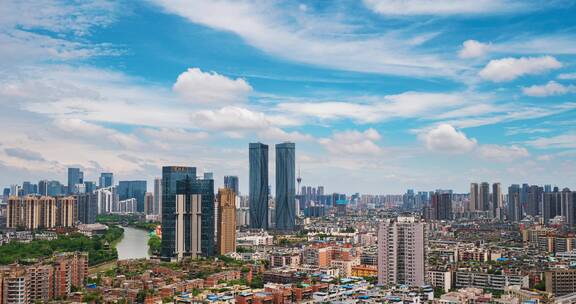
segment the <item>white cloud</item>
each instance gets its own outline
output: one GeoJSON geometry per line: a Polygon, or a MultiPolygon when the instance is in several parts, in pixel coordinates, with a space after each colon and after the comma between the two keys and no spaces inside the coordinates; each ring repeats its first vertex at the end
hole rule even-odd
{"type": "Polygon", "coordinates": [[[542,85],[535,85],[528,87],[523,87],[522,89],[524,94],[529,96],[538,97],[544,97],[558,95],[563,95],[572,92],[576,92],[576,86],[571,85],[567,86],[561,84],[555,81],[550,81],[546,84],[542,85]]]}
{"type": "Polygon", "coordinates": [[[0,45],[9,45],[10,47],[0,47],[0,66],[20,64],[27,62],[63,61],[100,55],[113,55],[119,53],[108,44],[95,44],[87,42],[83,38],[91,33],[93,29],[106,26],[115,20],[117,5],[114,1],[93,1],[78,3],[68,3],[60,1],[39,0],[37,1],[4,1],[0,7],[0,45]]]}
{"type": "Polygon", "coordinates": [[[264,130],[259,132],[258,135],[261,138],[265,140],[269,140],[278,142],[282,141],[299,142],[310,141],[314,138],[308,134],[306,134],[296,131],[288,132],[280,128],[274,127],[269,127],[264,130]]]}
{"type": "Polygon", "coordinates": [[[203,140],[209,137],[208,133],[203,131],[197,132],[191,132],[183,129],[173,128],[161,128],[157,129],[149,128],[144,128],[139,130],[142,134],[151,139],[161,141],[182,142],[203,140]]]}
{"type": "Polygon", "coordinates": [[[500,110],[493,113],[486,113],[490,115],[483,115],[459,118],[445,122],[459,128],[466,128],[497,124],[503,122],[519,121],[545,117],[562,113],[576,109],[576,103],[568,102],[549,106],[539,107],[533,105],[515,104],[502,105],[500,110]]]}
{"type": "Polygon", "coordinates": [[[186,18],[191,22],[212,28],[237,34],[249,44],[270,54],[294,61],[345,70],[403,75],[438,76],[455,76],[457,66],[437,55],[414,47],[412,36],[422,36],[422,32],[409,32],[405,29],[390,30],[377,36],[360,34],[356,36],[357,24],[351,23],[344,23],[338,18],[308,14],[298,9],[290,10],[281,9],[275,1],[223,1],[201,0],[186,1],[178,0],[154,0],[167,11],[186,18]]]}
{"type": "Polygon", "coordinates": [[[473,58],[482,57],[486,55],[490,48],[489,44],[482,43],[478,41],[474,40],[468,40],[463,43],[463,45],[458,54],[460,58],[473,58]]]}
{"type": "MultiPolygon", "coordinates": [[[[361,123],[371,123],[393,118],[402,117],[420,117],[434,113],[439,113],[467,102],[469,97],[464,94],[413,92],[404,92],[406,93],[375,98],[375,102],[367,103],[337,102],[316,102],[282,103],[278,104],[278,111],[283,112],[287,112],[293,115],[302,116],[300,115],[315,117],[322,120],[331,119],[342,119],[346,118],[354,120],[361,123]]],[[[469,98],[482,99],[482,95],[469,98]]]]}
{"type": "Polygon", "coordinates": [[[476,147],[477,143],[476,139],[467,137],[464,133],[455,129],[452,125],[446,124],[441,124],[433,128],[418,135],[418,137],[425,145],[428,150],[452,153],[461,153],[470,151],[476,147]]]}
{"type": "Polygon", "coordinates": [[[554,148],[576,148],[576,134],[563,134],[555,136],[542,137],[527,141],[526,144],[530,145],[534,147],[543,149],[554,148]]]}
{"type": "Polygon", "coordinates": [[[12,74],[5,76],[0,84],[0,104],[5,103],[14,105],[31,112],[58,118],[71,118],[102,123],[129,124],[144,126],[178,128],[185,128],[189,126],[189,118],[190,106],[176,100],[169,89],[131,77],[118,72],[86,67],[74,67],[59,65],[44,66],[45,65],[15,69],[12,74]]]}
{"type": "Polygon", "coordinates": [[[494,145],[483,145],[479,147],[479,155],[483,158],[488,160],[492,160],[502,162],[508,162],[516,159],[528,157],[530,154],[526,148],[515,145],[508,146],[494,145]]]}
{"type": "Polygon", "coordinates": [[[270,124],[264,113],[251,111],[245,108],[233,106],[229,106],[216,110],[202,110],[191,114],[191,121],[195,126],[207,129],[220,130],[228,130],[232,131],[241,130],[245,130],[262,129],[268,127],[270,124]]]}
{"type": "Polygon", "coordinates": [[[492,60],[478,73],[482,78],[488,80],[495,82],[503,82],[510,81],[525,75],[535,75],[544,73],[562,67],[562,63],[552,56],[544,56],[540,57],[528,57],[514,58],[510,57],[496,60],[492,60]]]}
{"type": "Polygon", "coordinates": [[[558,75],[558,77],[556,78],[563,80],[571,80],[576,79],[576,73],[565,73],[558,75]]]}
{"type": "Polygon", "coordinates": [[[88,142],[92,141],[96,142],[100,138],[104,137],[105,139],[111,141],[108,143],[115,143],[127,149],[133,149],[141,147],[141,142],[137,137],[131,134],[122,133],[115,130],[103,127],[99,125],[84,121],[80,119],[70,118],[59,118],[54,121],[54,125],[62,131],[69,133],[69,135],[81,138],[88,142]]]}
{"type": "Polygon", "coordinates": [[[482,14],[490,14],[523,10],[531,8],[528,4],[522,1],[508,0],[437,0],[433,1],[427,0],[364,0],[365,5],[372,10],[380,14],[390,16],[432,15],[459,15],[482,14]]]}
{"type": "Polygon", "coordinates": [[[252,92],[252,87],[243,79],[239,78],[235,79],[231,79],[213,72],[204,72],[197,68],[190,68],[185,72],[181,73],[178,77],[176,82],[173,87],[173,90],[189,102],[212,105],[213,104],[224,104],[239,103],[245,101],[246,97],[252,92]]]}
{"type": "Polygon", "coordinates": [[[542,161],[550,161],[554,159],[554,156],[553,155],[545,154],[546,155],[541,155],[537,157],[537,160],[542,161]]]}
{"type": "Polygon", "coordinates": [[[298,103],[281,103],[277,106],[279,111],[282,111],[297,115],[302,115],[316,117],[322,119],[330,119],[349,118],[361,121],[375,121],[379,119],[379,115],[373,111],[375,107],[371,105],[342,102],[300,102],[298,103]]]}
{"type": "Polygon", "coordinates": [[[533,55],[538,54],[547,55],[551,54],[566,55],[571,55],[576,54],[576,37],[572,34],[561,34],[545,33],[547,34],[533,36],[519,35],[514,38],[497,43],[491,44],[490,52],[494,53],[511,54],[520,54],[533,55]]]}
{"type": "Polygon", "coordinates": [[[332,154],[345,156],[366,155],[364,156],[378,155],[382,152],[382,148],[377,143],[381,137],[378,131],[371,128],[362,132],[354,130],[339,132],[334,133],[331,138],[323,138],[318,141],[332,154]]]}

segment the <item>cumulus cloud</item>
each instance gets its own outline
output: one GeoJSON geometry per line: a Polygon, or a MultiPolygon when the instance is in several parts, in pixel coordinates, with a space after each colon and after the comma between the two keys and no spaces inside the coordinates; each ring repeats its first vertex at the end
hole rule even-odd
{"type": "Polygon", "coordinates": [[[331,154],[340,155],[377,155],[381,153],[382,149],[376,142],[381,139],[381,136],[377,130],[371,128],[361,132],[356,130],[352,130],[334,133],[331,138],[325,138],[318,140],[331,154]]]}
{"type": "Polygon", "coordinates": [[[254,111],[246,108],[234,106],[227,106],[216,110],[201,110],[191,114],[191,120],[195,127],[212,130],[240,131],[264,129],[272,125],[283,126],[297,125],[299,122],[283,116],[266,115],[264,112],[254,111]]]}
{"type": "Polygon", "coordinates": [[[258,135],[261,139],[276,141],[286,141],[297,142],[310,141],[314,138],[308,134],[306,134],[296,131],[288,132],[277,127],[269,127],[264,130],[259,132],[258,135]]]}
{"type": "Polygon", "coordinates": [[[141,146],[140,140],[132,134],[121,133],[115,130],[103,127],[99,125],[75,118],[59,118],[54,120],[54,125],[62,131],[66,132],[72,136],[83,138],[89,141],[94,141],[103,138],[111,143],[114,143],[129,149],[141,146]]]}
{"type": "Polygon", "coordinates": [[[482,43],[478,41],[474,40],[468,40],[463,43],[463,45],[458,54],[460,58],[471,58],[482,57],[486,55],[490,48],[489,44],[482,43]]]}
{"type": "Polygon", "coordinates": [[[530,145],[534,147],[543,149],[552,148],[576,148],[576,134],[561,134],[561,135],[546,137],[542,137],[527,141],[526,144],[530,145]]]}
{"type": "Polygon", "coordinates": [[[476,139],[467,137],[463,132],[459,131],[449,124],[441,124],[433,128],[420,134],[419,138],[425,145],[428,150],[452,153],[461,153],[470,151],[476,147],[477,143],[476,139]]]}
{"type": "Polygon", "coordinates": [[[528,87],[523,87],[523,93],[526,95],[536,97],[544,97],[558,95],[563,95],[572,92],[576,92],[576,86],[571,85],[567,86],[561,84],[555,81],[550,81],[543,85],[535,85],[528,87]]]}
{"type": "Polygon", "coordinates": [[[526,148],[515,145],[508,146],[494,145],[482,145],[479,149],[479,155],[483,158],[488,160],[492,160],[502,162],[506,162],[521,158],[528,157],[530,154],[526,148]]]}
{"type": "Polygon", "coordinates": [[[455,77],[457,66],[451,64],[439,55],[425,50],[416,48],[412,38],[422,35],[422,31],[407,31],[405,27],[401,38],[395,30],[376,35],[365,35],[364,31],[357,31],[358,23],[344,23],[342,18],[331,18],[329,14],[315,15],[296,9],[292,11],[286,10],[275,1],[243,1],[223,0],[219,1],[205,0],[184,1],[154,0],[157,4],[168,12],[181,16],[193,23],[236,34],[252,46],[278,57],[298,62],[345,70],[401,75],[442,76],[455,77]]]}
{"type": "Polygon", "coordinates": [[[571,80],[576,79],[576,73],[563,73],[557,76],[559,77],[556,78],[563,80],[571,80]]]}
{"type": "Polygon", "coordinates": [[[103,27],[113,22],[116,16],[117,4],[113,1],[89,1],[72,3],[65,1],[3,1],[0,10],[0,45],[9,45],[10,47],[0,47],[0,65],[11,65],[49,60],[64,61],[101,55],[114,55],[120,53],[108,44],[89,43],[85,38],[96,28],[103,27]]]}
{"type": "Polygon", "coordinates": [[[197,68],[190,68],[185,72],[181,73],[173,86],[174,91],[187,101],[202,104],[227,104],[243,102],[252,91],[252,87],[242,78],[232,79],[213,72],[204,72],[197,68]]]}
{"type": "Polygon", "coordinates": [[[437,0],[433,1],[425,0],[364,0],[365,6],[380,14],[390,16],[432,15],[459,15],[482,14],[489,14],[529,9],[528,3],[512,0],[437,0]]]}
{"type": "Polygon", "coordinates": [[[175,141],[173,142],[181,141],[179,142],[193,141],[205,139],[209,137],[209,134],[206,132],[193,132],[182,129],[176,128],[160,128],[156,129],[152,128],[144,128],[139,130],[141,134],[142,134],[149,138],[154,140],[165,141],[175,141]]]}
{"type": "Polygon", "coordinates": [[[13,148],[8,148],[4,149],[5,153],[9,156],[25,160],[34,161],[43,161],[45,160],[43,156],[40,153],[33,151],[25,149],[15,147],[13,148]]]}
{"type": "MultiPolygon", "coordinates": [[[[321,119],[339,119],[348,118],[363,123],[372,123],[396,117],[419,117],[436,112],[441,112],[464,103],[468,97],[462,94],[417,92],[410,91],[399,94],[381,97],[370,103],[336,102],[303,102],[299,103],[291,102],[278,104],[278,110],[282,112],[286,112],[296,115],[302,115],[314,117],[321,119]]],[[[480,100],[481,97],[474,97],[480,100]]]]}
{"type": "Polygon", "coordinates": [[[479,72],[479,76],[486,80],[489,80],[495,82],[503,82],[510,81],[525,75],[535,75],[544,73],[562,67],[562,63],[552,56],[543,56],[541,57],[528,57],[514,58],[510,57],[496,60],[492,60],[479,72]]]}

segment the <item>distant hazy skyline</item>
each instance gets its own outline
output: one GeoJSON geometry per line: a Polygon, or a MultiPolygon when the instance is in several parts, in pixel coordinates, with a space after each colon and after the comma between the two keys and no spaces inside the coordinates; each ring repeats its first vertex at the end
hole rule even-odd
{"type": "Polygon", "coordinates": [[[408,187],[418,190],[449,189],[467,193],[470,182],[527,183],[576,188],[576,0],[473,0],[255,1],[163,0],[135,1],[25,1],[7,0],[0,5],[0,186],[48,178],[66,182],[66,167],[77,166],[85,170],[85,179],[97,182],[100,172],[115,172],[115,182],[125,179],[147,179],[150,185],[164,165],[184,165],[215,173],[216,186],[222,186],[224,175],[239,175],[241,193],[248,193],[248,143],[260,141],[270,146],[270,181],[274,181],[274,145],[286,141],[296,142],[296,170],[301,169],[304,185],[325,185],[326,192],[403,193],[408,187]]]}

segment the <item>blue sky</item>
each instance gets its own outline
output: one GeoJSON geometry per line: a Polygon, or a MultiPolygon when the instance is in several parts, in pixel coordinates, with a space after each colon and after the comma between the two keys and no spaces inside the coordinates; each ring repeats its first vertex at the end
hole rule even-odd
{"type": "MultiPolygon", "coordinates": [[[[247,189],[247,143],[259,140],[272,145],[286,140],[297,143],[297,164],[307,185],[325,185],[327,191],[375,193],[402,193],[407,187],[425,191],[444,187],[466,192],[470,182],[532,183],[576,187],[576,1],[460,0],[267,1],[150,0],[146,1],[38,1],[6,1],[0,9],[0,186],[43,178],[65,179],[65,167],[81,166],[91,181],[102,171],[114,171],[119,179],[152,179],[160,174],[160,166],[173,164],[197,166],[201,171],[213,171],[219,185],[224,175],[240,175],[242,191],[247,189]]],[[[270,153],[272,181],[274,153],[270,153]]]]}

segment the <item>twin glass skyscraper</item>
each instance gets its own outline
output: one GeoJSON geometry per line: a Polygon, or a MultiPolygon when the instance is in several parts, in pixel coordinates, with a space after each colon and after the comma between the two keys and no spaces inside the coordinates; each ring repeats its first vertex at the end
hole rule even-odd
{"type": "Polygon", "coordinates": [[[250,220],[250,228],[268,230],[268,198],[269,194],[268,181],[268,145],[260,143],[249,143],[249,198],[250,220]]]}
{"type": "Polygon", "coordinates": [[[289,231],[294,230],[295,226],[295,171],[295,143],[283,143],[276,145],[276,229],[289,231]]]}
{"type": "MultiPolygon", "coordinates": [[[[281,230],[293,230],[295,226],[295,143],[283,143],[276,145],[276,212],[275,210],[276,229],[281,230]]],[[[258,229],[268,229],[268,203],[269,195],[268,172],[268,146],[261,143],[250,143],[249,148],[249,162],[250,166],[249,179],[249,196],[250,218],[250,227],[258,229]]]]}

